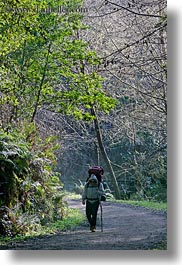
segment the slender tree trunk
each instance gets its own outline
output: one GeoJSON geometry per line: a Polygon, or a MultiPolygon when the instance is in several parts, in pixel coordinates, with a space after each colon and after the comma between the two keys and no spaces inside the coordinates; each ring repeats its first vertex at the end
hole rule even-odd
{"type": "Polygon", "coordinates": [[[95,144],[95,149],[96,159],[95,160],[97,165],[101,164],[100,163],[100,151],[97,141],[95,144]]]}
{"type": "Polygon", "coordinates": [[[100,128],[98,118],[95,110],[93,106],[92,110],[92,114],[93,114],[95,118],[94,119],[94,123],[97,139],[99,148],[104,160],[106,164],[111,177],[114,188],[115,195],[116,199],[120,199],[120,191],[116,177],[114,172],[110,161],[104,146],[102,138],[102,134],[100,128]]]}
{"type": "Polygon", "coordinates": [[[43,73],[39,88],[37,96],[37,100],[36,100],[33,113],[31,118],[31,122],[33,122],[35,118],[38,108],[38,107],[40,100],[42,90],[44,82],[46,75],[47,67],[50,53],[51,45],[50,43],[48,47],[47,55],[45,63],[43,70],[43,73]]]}

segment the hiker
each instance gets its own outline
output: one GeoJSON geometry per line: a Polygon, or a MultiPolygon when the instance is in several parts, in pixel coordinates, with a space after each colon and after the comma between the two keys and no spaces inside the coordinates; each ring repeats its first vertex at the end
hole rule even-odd
{"type": "Polygon", "coordinates": [[[85,205],[85,200],[86,202],[86,214],[88,221],[90,225],[90,230],[91,232],[95,232],[96,226],[97,214],[99,206],[101,200],[105,200],[106,199],[102,199],[106,197],[102,183],[97,181],[99,180],[97,178],[95,175],[91,175],[84,187],[84,189],[82,195],[82,204],[85,205]]]}

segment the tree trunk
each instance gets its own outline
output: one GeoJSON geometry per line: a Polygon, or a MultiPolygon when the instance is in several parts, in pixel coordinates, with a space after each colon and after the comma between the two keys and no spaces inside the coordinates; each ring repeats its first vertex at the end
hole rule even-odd
{"type": "Polygon", "coordinates": [[[97,165],[101,164],[100,163],[100,149],[97,142],[95,142],[95,151],[96,159],[95,160],[97,165]]]}
{"type": "Polygon", "coordinates": [[[41,80],[38,92],[37,97],[35,104],[33,113],[31,118],[31,122],[33,122],[35,118],[37,112],[40,99],[42,90],[43,88],[44,81],[46,77],[46,74],[48,63],[50,52],[51,46],[51,42],[48,47],[48,48],[45,64],[43,70],[43,74],[41,80]]]}
{"type": "Polygon", "coordinates": [[[100,151],[106,164],[111,177],[114,188],[115,195],[116,199],[120,199],[120,191],[116,177],[114,172],[110,161],[106,151],[103,143],[102,136],[100,128],[99,123],[96,112],[93,106],[92,110],[92,114],[93,114],[95,118],[94,117],[94,122],[96,134],[99,148],[100,148],[100,151]]]}

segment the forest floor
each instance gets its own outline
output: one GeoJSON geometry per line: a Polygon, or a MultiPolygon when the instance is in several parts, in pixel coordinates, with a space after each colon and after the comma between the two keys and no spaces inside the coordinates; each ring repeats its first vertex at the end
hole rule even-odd
{"type": "MultiPolygon", "coordinates": [[[[161,249],[161,245],[164,250],[167,248],[167,214],[161,211],[152,210],[137,206],[135,206],[113,202],[102,202],[103,210],[103,232],[101,232],[101,227],[100,208],[98,213],[97,228],[95,233],[90,233],[88,224],[86,221],[80,226],[68,231],[60,232],[56,234],[39,236],[27,239],[23,241],[19,241],[7,244],[3,249],[26,250],[96,250],[146,250],[161,249]]],[[[80,200],[72,199],[67,201],[70,207],[79,209],[83,212],[85,212],[85,206],[82,205],[80,200]]]]}

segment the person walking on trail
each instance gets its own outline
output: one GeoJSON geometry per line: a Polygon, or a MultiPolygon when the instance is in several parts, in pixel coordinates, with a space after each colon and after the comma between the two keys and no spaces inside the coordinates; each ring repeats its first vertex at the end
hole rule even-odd
{"type": "Polygon", "coordinates": [[[95,175],[91,175],[85,185],[84,188],[82,195],[82,203],[84,206],[86,201],[86,214],[88,221],[90,225],[90,230],[91,232],[95,232],[96,226],[97,214],[101,198],[105,197],[105,195],[104,188],[102,183],[97,181],[99,180],[97,178],[95,175]]]}

